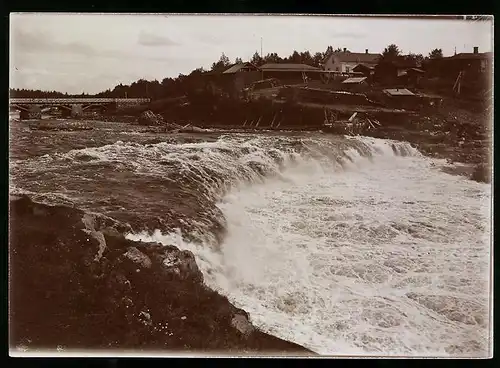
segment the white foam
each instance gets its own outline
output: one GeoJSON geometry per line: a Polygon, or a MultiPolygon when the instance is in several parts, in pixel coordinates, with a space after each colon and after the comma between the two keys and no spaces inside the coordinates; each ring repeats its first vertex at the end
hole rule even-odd
{"type": "Polygon", "coordinates": [[[441,172],[432,165],[435,161],[422,157],[408,145],[398,145],[396,151],[411,157],[395,157],[391,142],[372,139],[361,139],[376,155],[370,159],[351,148],[347,153],[351,158],[343,170],[316,160],[304,160],[282,172],[280,178],[234,190],[219,203],[228,221],[228,235],[219,252],[208,246],[192,244],[157,233],[153,236],[156,241],[177,245],[194,252],[208,284],[227,296],[238,306],[248,311],[254,324],[267,332],[303,345],[321,354],[455,355],[472,348],[472,355],[488,356],[488,300],[490,262],[489,227],[490,193],[488,186],[441,172]],[[408,298],[409,292],[424,295],[424,299],[408,298]],[[464,324],[464,315],[478,317],[470,322],[464,324]]]}

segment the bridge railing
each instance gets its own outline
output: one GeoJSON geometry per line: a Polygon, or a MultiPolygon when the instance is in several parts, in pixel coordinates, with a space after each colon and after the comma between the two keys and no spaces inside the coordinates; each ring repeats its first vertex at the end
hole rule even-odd
{"type": "Polygon", "coordinates": [[[74,104],[97,103],[148,103],[152,100],[149,98],[10,98],[9,100],[10,104],[74,104]]]}

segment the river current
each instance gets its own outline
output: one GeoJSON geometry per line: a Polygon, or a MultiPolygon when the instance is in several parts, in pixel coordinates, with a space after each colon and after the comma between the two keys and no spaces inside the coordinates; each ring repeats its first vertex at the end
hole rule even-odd
{"type": "Polygon", "coordinates": [[[252,322],[264,331],[302,345],[320,354],[345,355],[488,356],[491,343],[490,296],[491,253],[491,186],[442,172],[443,161],[425,157],[407,143],[361,137],[353,138],[315,134],[218,134],[210,140],[178,141],[171,139],[147,142],[135,138],[140,132],[120,135],[120,140],[64,150],[48,149],[42,154],[14,156],[11,162],[11,192],[28,194],[44,202],[69,204],[94,212],[99,212],[131,226],[126,237],[177,245],[194,253],[207,285],[225,295],[237,306],[249,312],[252,322]]]}

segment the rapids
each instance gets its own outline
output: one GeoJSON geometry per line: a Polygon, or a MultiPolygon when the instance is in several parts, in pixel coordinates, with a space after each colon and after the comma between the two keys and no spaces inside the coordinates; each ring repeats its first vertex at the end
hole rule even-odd
{"type": "Polygon", "coordinates": [[[253,323],[264,331],[300,344],[321,354],[348,355],[447,355],[488,356],[491,343],[490,298],[490,232],[491,191],[489,186],[443,172],[440,168],[446,162],[424,157],[407,143],[361,137],[351,138],[320,135],[270,135],[233,134],[220,136],[211,142],[145,144],[121,141],[97,147],[70,150],[13,162],[11,191],[27,192],[49,201],[68,201],[85,209],[100,212],[125,222],[134,214],[135,223],[127,237],[176,245],[193,252],[209,286],[228,296],[235,305],[249,312],[253,323]],[[159,218],[153,226],[136,224],[159,218]],[[171,218],[181,219],[170,227],[171,218]]]}

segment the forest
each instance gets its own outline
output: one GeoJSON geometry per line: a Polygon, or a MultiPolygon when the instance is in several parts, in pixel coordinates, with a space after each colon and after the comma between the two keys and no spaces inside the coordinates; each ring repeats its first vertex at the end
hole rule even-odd
{"type": "MultiPolygon", "coordinates": [[[[210,72],[216,73],[221,72],[234,64],[243,62],[242,58],[236,58],[232,64],[230,59],[223,53],[219,59],[212,64],[210,70],[206,70],[201,67],[194,70],[188,75],[180,74],[175,78],[165,78],[161,81],[156,80],[150,81],[144,79],[140,79],[128,85],[121,83],[113,88],[93,95],[83,93],[79,94],[71,94],[54,91],[47,91],[24,89],[10,89],[10,98],[46,98],[69,97],[89,97],[112,98],[132,98],[147,97],[153,100],[165,98],[175,97],[187,94],[191,90],[192,82],[204,74],[210,72]]],[[[301,52],[295,51],[287,57],[281,57],[276,53],[269,53],[263,57],[257,51],[249,61],[257,66],[260,66],[267,63],[294,63],[305,64],[320,67],[324,60],[332,53],[342,51],[341,47],[334,49],[333,46],[328,46],[324,52],[317,52],[312,55],[309,51],[301,52]]],[[[426,56],[411,53],[404,55],[397,45],[391,44],[386,47],[382,53],[382,60],[413,60],[424,63],[429,60],[443,57],[442,49],[434,49],[426,56]]]]}

